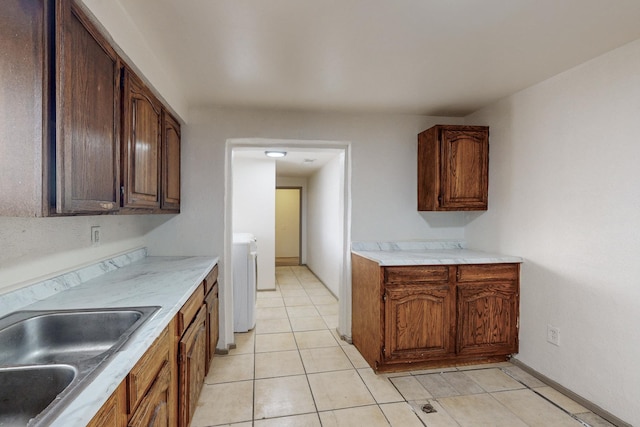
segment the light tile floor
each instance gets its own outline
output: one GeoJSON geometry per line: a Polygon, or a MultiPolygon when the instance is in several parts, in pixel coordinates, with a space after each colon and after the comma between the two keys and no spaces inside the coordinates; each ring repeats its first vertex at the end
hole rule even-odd
{"type": "Polygon", "coordinates": [[[206,379],[191,426],[284,427],[392,426],[396,427],[487,426],[591,426],[596,427],[612,425],[575,402],[510,363],[376,375],[359,353],[355,347],[340,339],[335,331],[338,323],[338,302],[319,280],[304,266],[276,267],[277,290],[258,293],[256,329],[247,333],[236,334],[236,347],[227,354],[214,356],[212,367],[206,379]],[[436,411],[428,414],[422,410],[427,403],[436,411]]]}

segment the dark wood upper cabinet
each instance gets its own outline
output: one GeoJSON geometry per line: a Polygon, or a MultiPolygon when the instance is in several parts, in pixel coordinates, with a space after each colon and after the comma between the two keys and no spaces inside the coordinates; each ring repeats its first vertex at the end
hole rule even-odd
{"type": "Polygon", "coordinates": [[[489,128],[485,126],[438,125],[418,134],[418,211],[452,211],[487,210],[488,196],[489,128]]]}
{"type": "Polygon", "coordinates": [[[120,82],[120,61],[117,54],[73,0],[58,0],[56,11],[56,198],[51,208],[58,214],[117,212],[120,204],[119,180],[120,114],[119,86],[120,82]]]}
{"type": "Polygon", "coordinates": [[[160,208],[161,133],[162,119],[162,106],[153,95],[133,72],[125,67],[123,81],[123,152],[122,156],[123,162],[122,172],[123,200],[122,206],[126,208],[160,208]]]}
{"type": "Polygon", "coordinates": [[[0,162],[0,216],[35,216],[125,213],[178,213],[180,204],[180,125],[140,79],[129,72],[122,78],[124,64],[113,45],[103,35],[95,20],[78,0],[3,0],[0,18],[0,141],[2,148],[0,162]]]}
{"type": "Polygon", "coordinates": [[[49,132],[47,117],[49,94],[49,63],[52,41],[49,35],[53,30],[51,3],[41,0],[2,0],[0,17],[0,139],[0,216],[46,216],[48,209],[48,199],[47,180],[42,178],[48,176],[47,167],[49,132]]]}
{"type": "Polygon", "coordinates": [[[162,152],[162,179],[161,208],[164,210],[173,210],[179,212],[180,206],[180,175],[181,147],[180,124],[168,112],[163,111],[162,119],[163,117],[162,152]]]}

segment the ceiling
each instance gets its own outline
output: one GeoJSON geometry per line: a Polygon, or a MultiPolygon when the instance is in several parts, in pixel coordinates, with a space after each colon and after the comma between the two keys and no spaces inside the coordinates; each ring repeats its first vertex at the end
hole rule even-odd
{"type": "Polygon", "coordinates": [[[117,0],[139,29],[146,42],[185,96],[189,105],[213,105],[321,111],[406,113],[431,115],[464,116],[498,99],[527,87],[640,37],[640,1],[636,0],[179,0],[117,0]]]}

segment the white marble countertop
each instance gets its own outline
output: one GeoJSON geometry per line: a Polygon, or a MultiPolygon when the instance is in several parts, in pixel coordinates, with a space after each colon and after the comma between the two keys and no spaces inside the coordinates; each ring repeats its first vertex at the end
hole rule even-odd
{"type": "Polygon", "coordinates": [[[99,373],[86,387],[57,417],[50,425],[63,427],[86,425],[163,330],[217,262],[219,258],[205,257],[147,257],[54,294],[20,309],[34,310],[51,309],[106,308],[144,306],[160,306],[161,308],[136,331],[122,348],[100,369],[99,373]]]}
{"type": "Polygon", "coordinates": [[[524,261],[521,257],[490,253],[466,249],[464,242],[396,242],[374,243],[354,243],[351,248],[353,253],[376,262],[381,266],[430,265],[484,264],[501,263],[520,263],[524,261]]]}

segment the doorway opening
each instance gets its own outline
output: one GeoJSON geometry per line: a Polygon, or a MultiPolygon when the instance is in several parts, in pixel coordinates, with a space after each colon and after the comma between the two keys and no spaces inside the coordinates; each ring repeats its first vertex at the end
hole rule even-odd
{"type": "MultiPolygon", "coordinates": [[[[258,245],[258,291],[275,290],[276,241],[275,210],[276,187],[301,187],[300,240],[299,263],[308,267],[338,299],[338,334],[350,340],[351,330],[351,295],[350,262],[351,221],[351,144],[347,142],[262,139],[258,138],[227,139],[225,161],[225,233],[224,274],[225,282],[233,286],[231,274],[233,232],[251,232],[256,236],[258,245]],[[265,156],[265,151],[286,151],[286,163],[279,163],[265,156]],[[292,171],[315,167],[315,172],[303,176],[292,176],[292,171]],[[254,231],[257,223],[264,223],[267,217],[273,217],[271,231],[263,227],[254,231]],[[246,200],[259,197],[260,203],[252,207],[242,203],[246,200]],[[270,174],[262,179],[256,176],[258,170],[268,170],[270,174]],[[240,193],[246,187],[253,196],[243,198],[240,193]],[[242,204],[240,220],[234,211],[242,204]],[[254,212],[254,219],[246,215],[254,212]]],[[[227,343],[234,343],[232,322],[233,316],[233,301],[224,300],[225,326],[220,338],[227,343]]]]}
{"type": "Polygon", "coordinates": [[[275,227],[275,243],[276,247],[275,262],[276,267],[281,266],[297,266],[302,264],[301,260],[302,246],[302,187],[276,187],[276,199],[275,203],[276,211],[275,218],[276,222],[275,227]]]}

